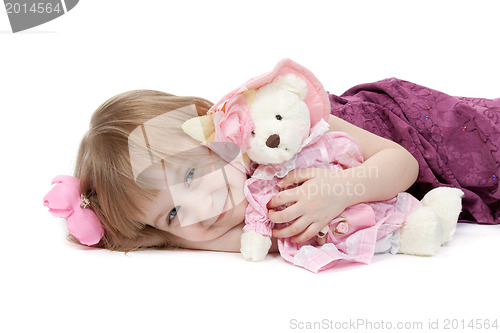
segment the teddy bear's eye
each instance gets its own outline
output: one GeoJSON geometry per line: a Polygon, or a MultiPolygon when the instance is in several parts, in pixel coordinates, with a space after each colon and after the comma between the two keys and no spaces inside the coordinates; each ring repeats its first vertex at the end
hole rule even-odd
{"type": "Polygon", "coordinates": [[[274,117],[278,120],[282,120],[282,116],[281,115],[277,115],[274,117]]]}
{"type": "Polygon", "coordinates": [[[253,135],[255,135],[255,131],[253,129],[251,133],[253,135]]]}

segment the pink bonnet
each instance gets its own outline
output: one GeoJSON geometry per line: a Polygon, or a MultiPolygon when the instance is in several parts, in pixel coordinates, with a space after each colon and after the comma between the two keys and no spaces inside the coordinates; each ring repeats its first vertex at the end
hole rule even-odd
{"type": "Polygon", "coordinates": [[[310,111],[311,128],[321,119],[327,120],[330,113],[330,103],[327,92],[324,89],[320,81],[315,77],[313,73],[306,68],[290,59],[282,59],[275,67],[272,71],[249,80],[239,87],[226,95],[209,110],[208,114],[214,113],[218,111],[224,111],[225,103],[239,97],[241,93],[247,90],[258,89],[263,86],[270,83],[278,77],[287,74],[295,74],[307,83],[307,94],[304,100],[310,111]]]}

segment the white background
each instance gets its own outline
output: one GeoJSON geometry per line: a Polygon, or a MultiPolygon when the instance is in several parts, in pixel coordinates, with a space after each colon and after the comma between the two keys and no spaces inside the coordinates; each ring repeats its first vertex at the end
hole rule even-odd
{"type": "Polygon", "coordinates": [[[83,0],[65,16],[27,31],[12,34],[6,13],[0,12],[0,46],[1,176],[0,206],[2,210],[0,237],[0,332],[258,332],[296,332],[291,322],[367,320],[375,322],[417,321],[427,330],[429,320],[440,320],[441,329],[446,319],[498,319],[500,324],[498,269],[500,226],[459,225],[455,239],[434,258],[378,255],[370,266],[341,267],[317,275],[285,263],[279,256],[270,256],[260,263],[247,263],[237,254],[185,251],[149,251],[125,254],[84,248],[65,241],[65,221],[51,217],[41,202],[55,174],[72,174],[78,143],[86,130],[93,110],[110,97],[125,90],[148,88],[176,94],[201,96],[214,101],[251,77],[270,71],[278,60],[288,56],[312,70],[331,93],[340,94],[354,85],[395,76],[454,95],[494,98],[500,97],[499,8],[495,1],[260,1],[175,1],[83,0]]]}

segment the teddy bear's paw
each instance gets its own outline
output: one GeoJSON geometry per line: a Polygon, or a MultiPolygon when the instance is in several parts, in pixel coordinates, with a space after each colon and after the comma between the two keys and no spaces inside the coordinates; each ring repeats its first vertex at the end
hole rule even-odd
{"type": "Polygon", "coordinates": [[[272,242],[270,238],[257,233],[254,231],[247,231],[242,234],[241,239],[241,247],[240,251],[243,256],[246,260],[253,261],[260,261],[264,259],[268,252],[272,242]]]}
{"type": "Polygon", "coordinates": [[[400,230],[400,246],[399,253],[423,256],[431,256],[437,253],[441,244],[441,227],[438,221],[438,217],[431,207],[420,207],[410,214],[400,230]]]}
{"type": "Polygon", "coordinates": [[[464,194],[460,189],[448,187],[438,187],[428,192],[421,201],[422,205],[433,209],[437,216],[442,229],[441,245],[451,240],[455,232],[458,218],[462,208],[462,198],[464,194]]]}

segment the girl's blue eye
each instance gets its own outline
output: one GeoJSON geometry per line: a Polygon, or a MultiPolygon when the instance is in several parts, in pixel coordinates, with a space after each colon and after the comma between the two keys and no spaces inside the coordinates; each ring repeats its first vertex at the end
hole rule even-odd
{"type": "Polygon", "coordinates": [[[195,168],[191,168],[187,171],[185,179],[185,184],[189,187],[194,177],[195,168]]]}
{"type": "Polygon", "coordinates": [[[168,216],[168,224],[169,226],[172,220],[176,216],[178,211],[181,207],[182,206],[177,206],[173,208],[170,212],[168,216]]]}

